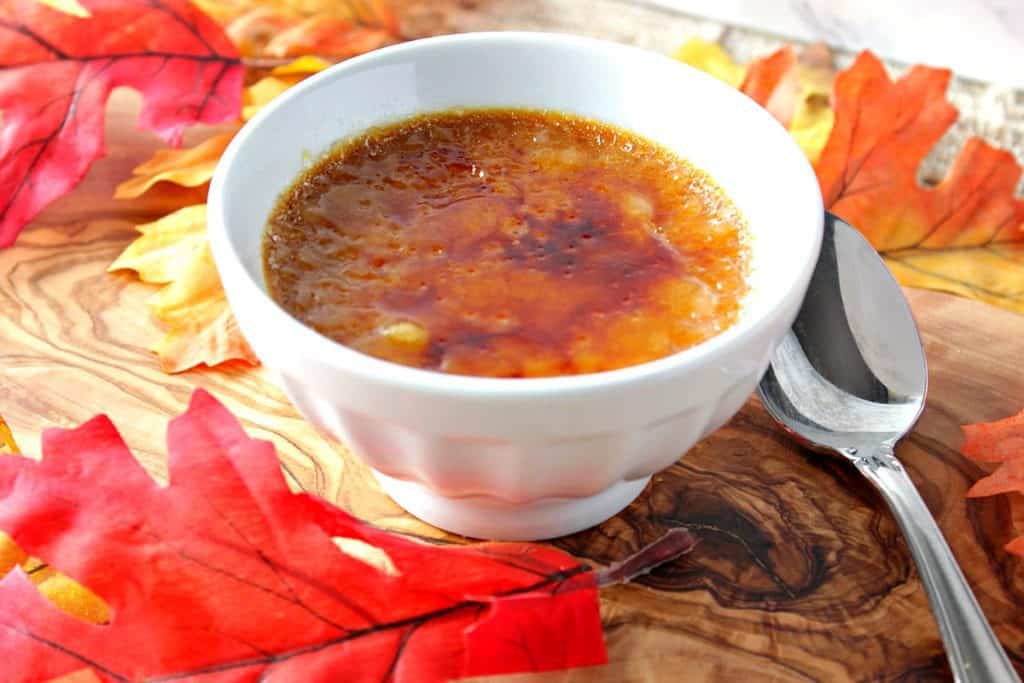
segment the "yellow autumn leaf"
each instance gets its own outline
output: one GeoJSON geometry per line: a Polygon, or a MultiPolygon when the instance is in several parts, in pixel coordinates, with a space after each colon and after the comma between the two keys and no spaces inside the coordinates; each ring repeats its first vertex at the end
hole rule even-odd
{"type": "Polygon", "coordinates": [[[109,618],[109,608],[105,602],[88,589],[36,559],[29,557],[8,534],[0,531],[0,578],[17,566],[21,566],[38,590],[56,606],[68,613],[92,623],[105,623],[109,618]]]}
{"type": "Polygon", "coordinates": [[[211,253],[206,232],[206,205],[196,205],[183,208],[154,222],[138,226],[141,236],[126,249],[108,269],[112,271],[129,269],[135,271],[143,281],[165,285],[147,301],[153,316],[165,329],[166,335],[152,347],[166,372],[179,372],[203,364],[211,366],[231,360],[241,360],[255,365],[258,361],[242,336],[228,305],[211,253]]]}
{"type": "Polygon", "coordinates": [[[246,88],[243,93],[243,105],[242,118],[247,121],[271,101],[297,83],[309,76],[330,66],[331,62],[312,56],[303,56],[272,70],[270,74],[246,88]]]}
{"type": "Polygon", "coordinates": [[[816,162],[830,135],[835,119],[834,113],[828,105],[828,97],[820,98],[813,94],[808,93],[801,98],[801,102],[794,114],[789,127],[789,131],[794,140],[801,148],[812,163],[816,162]]]}
{"type": "Polygon", "coordinates": [[[206,233],[206,205],[196,205],[185,207],[154,222],[140,225],[136,228],[142,235],[129,245],[108,269],[108,273],[126,269],[134,270],[142,281],[159,284],[169,283],[180,273],[187,269],[208,243],[206,233]]]}
{"type": "Polygon", "coordinates": [[[747,68],[736,63],[720,45],[704,40],[695,36],[679,47],[673,55],[675,59],[701,70],[725,82],[734,87],[739,87],[743,80],[747,68]]]}
{"type": "Polygon", "coordinates": [[[2,417],[0,417],[0,454],[18,454],[20,452],[9,427],[2,417]]]}
{"type": "Polygon", "coordinates": [[[191,260],[184,261],[172,281],[153,295],[148,303],[156,319],[168,326],[173,330],[190,326],[201,327],[213,320],[226,308],[226,301],[208,243],[205,239],[191,260]]]}
{"type": "Polygon", "coordinates": [[[300,80],[301,76],[275,76],[271,75],[261,79],[244,90],[242,116],[244,120],[248,121],[261,109],[300,80]]]}
{"type": "Polygon", "coordinates": [[[677,59],[708,73],[758,99],[766,109],[782,122],[812,162],[816,160],[829,135],[835,118],[828,101],[835,73],[827,46],[815,44],[801,50],[798,57],[794,48],[788,47],[745,66],[737,64],[720,45],[698,38],[692,38],[680,47],[673,56],[677,59]],[[762,102],[753,91],[763,88],[766,82],[770,84],[770,92],[762,102]],[[757,75],[757,83],[746,83],[750,75],[757,75]]]}
{"type": "Polygon", "coordinates": [[[37,0],[37,2],[64,13],[81,18],[88,18],[92,16],[90,12],[76,0],[37,0]]]}
{"type": "Polygon", "coordinates": [[[1024,290],[1024,230],[1019,243],[992,244],[984,247],[947,248],[933,251],[918,249],[898,250],[884,253],[887,264],[900,283],[907,286],[943,291],[978,300],[1024,314],[1024,302],[1021,295],[1024,290]]]}
{"type": "Polygon", "coordinates": [[[0,530],[0,577],[5,576],[12,568],[25,564],[29,559],[28,555],[4,532],[0,530]]]}
{"type": "MultiPolygon", "coordinates": [[[[242,336],[228,306],[210,251],[206,233],[206,205],[186,206],[154,222],[136,226],[141,235],[109,266],[108,271],[132,270],[146,283],[164,285],[148,302],[154,318],[164,327],[166,334],[151,347],[166,372],[180,372],[201,364],[212,365],[235,359],[255,364],[257,360],[242,336]]],[[[209,181],[223,151],[237,131],[233,130],[209,139],[192,148],[184,150],[163,150],[134,170],[134,177],[117,187],[115,198],[138,197],[158,182],[168,182],[186,186],[199,186],[209,181]]],[[[244,115],[246,119],[294,84],[330,65],[328,61],[306,55],[274,69],[268,75],[243,91],[244,115]]]]}
{"type": "MultiPolygon", "coordinates": [[[[835,117],[829,102],[835,77],[835,71],[829,49],[824,44],[818,43],[806,47],[800,50],[795,67],[777,90],[778,94],[773,100],[789,98],[792,102],[789,116],[780,116],[789,129],[791,135],[812,163],[816,162],[831,132],[835,117]],[[787,94],[784,89],[788,86],[794,92],[787,94]]],[[[778,115],[773,109],[771,100],[767,107],[772,113],[778,115]]]]}
{"type": "Polygon", "coordinates": [[[198,187],[210,181],[220,157],[235,134],[235,130],[211,137],[192,148],[158,150],[152,158],[133,169],[133,177],[116,187],[114,198],[125,199],[139,197],[158,182],[169,182],[188,187],[198,187]]]}
{"type": "Polygon", "coordinates": [[[66,576],[46,565],[40,565],[31,570],[29,575],[39,591],[55,605],[66,612],[91,623],[104,623],[109,620],[110,614],[108,605],[93,592],[66,576]]]}
{"type": "Polygon", "coordinates": [[[272,75],[281,76],[304,75],[308,76],[328,68],[332,63],[316,56],[306,55],[297,58],[287,64],[275,67],[271,72],[272,75]]]}

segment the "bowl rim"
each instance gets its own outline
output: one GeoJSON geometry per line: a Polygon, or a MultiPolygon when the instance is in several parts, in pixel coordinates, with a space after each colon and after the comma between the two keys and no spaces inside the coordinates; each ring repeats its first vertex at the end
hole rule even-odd
{"type": "MultiPolygon", "coordinates": [[[[708,74],[660,53],[606,40],[562,33],[519,31],[494,31],[453,34],[419,39],[375,50],[336,64],[294,86],[267,105],[239,130],[217,164],[208,194],[207,229],[217,270],[226,283],[231,277],[246,296],[256,299],[277,328],[296,344],[293,351],[312,354],[324,363],[373,381],[386,382],[401,388],[453,395],[471,395],[481,399],[590,392],[594,388],[611,388],[654,380],[663,375],[684,371],[726,354],[764,327],[788,299],[808,283],[819,252],[823,230],[823,218],[819,220],[803,262],[759,314],[743,314],[726,330],[694,346],[651,361],[602,372],[545,377],[509,378],[460,375],[402,365],[361,353],[306,326],[280,306],[246,268],[230,240],[224,195],[239,151],[270,116],[279,109],[296,105],[308,92],[380,60],[414,54],[423,50],[442,50],[489,43],[523,44],[528,43],[626,56],[640,64],[646,60],[688,72],[691,78],[703,79],[732,106],[736,106],[774,126],[791,141],[797,175],[804,175],[813,192],[808,192],[808,201],[817,201],[817,215],[824,216],[822,199],[811,164],[783,127],[770,114],[743,93],[708,74]]],[[[228,285],[224,290],[232,299],[228,285]]]]}

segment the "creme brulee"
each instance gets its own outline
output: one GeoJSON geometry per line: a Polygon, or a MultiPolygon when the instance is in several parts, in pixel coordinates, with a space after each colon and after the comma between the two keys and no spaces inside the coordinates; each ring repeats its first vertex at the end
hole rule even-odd
{"type": "Polygon", "coordinates": [[[372,356],[411,366],[462,375],[532,377],[599,372],[654,360],[701,343],[734,323],[748,287],[749,253],[747,230],[738,210],[710,178],[663,147],[630,132],[576,116],[539,111],[502,109],[457,111],[425,115],[371,131],[341,145],[307,171],[286,192],[271,215],[264,240],[264,272],[271,296],[296,318],[334,340],[372,356]]]}

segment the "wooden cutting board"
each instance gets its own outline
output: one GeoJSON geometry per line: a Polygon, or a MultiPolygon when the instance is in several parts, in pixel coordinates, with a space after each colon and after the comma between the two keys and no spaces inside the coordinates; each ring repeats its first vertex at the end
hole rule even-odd
{"type": "MultiPolygon", "coordinates": [[[[634,584],[602,590],[602,609],[611,661],[607,667],[509,680],[635,681],[678,680],[947,680],[950,672],[920,583],[900,533],[878,497],[847,465],[802,450],[787,439],[753,399],[732,421],[655,479],[638,501],[602,526],[555,542],[557,546],[602,565],[625,556],[673,526],[688,525],[701,539],[695,552],[634,584]]],[[[112,104],[108,130],[109,154],[74,193],[53,204],[0,260],[0,409],[26,453],[37,456],[42,428],[75,425],[102,411],[110,414],[147,469],[157,478],[165,476],[164,431],[167,419],[182,411],[194,387],[207,387],[241,418],[250,434],[274,441],[292,484],[329,498],[375,524],[427,536],[449,538],[408,516],[381,493],[366,470],[341,447],[325,442],[302,420],[260,370],[240,366],[168,376],[146,349],[159,335],[143,303],[153,290],[128,276],[106,274],[105,268],[134,236],[133,226],[181,204],[184,193],[165,189],[136,202],[111,200],[114,185],[158,146],[152,137],[133,131],[134,99],[118,95],[112,104]]],[[[1010,537],[1011,511],[1007,498],[966,501],[963,492],[984,472],[958,454],[961,424],[1007,417],[1024,405],[1024,318],[980,304],[935,293],[908,291],[927,346],[932,390],[922,420],[898,451],[941,526],[991,622],[1019,668],[1024,672],[1024,561],[1001,550],[1010,537]]]]}

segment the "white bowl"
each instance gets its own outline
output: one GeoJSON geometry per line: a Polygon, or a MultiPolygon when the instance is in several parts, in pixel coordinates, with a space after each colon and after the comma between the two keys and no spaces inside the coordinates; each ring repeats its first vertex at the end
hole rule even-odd
{"type": "Polygon", "coordinates": [[[662,56],[625,46],[577,37],[524,33],[481,33],[432,38],[383,49],[330,68],[279,97],[241,130],[224,154],[210,188],[208,218],[213,253],[232,308],[249,343],[303,415],[326,434],[342,442],[375,470],[385,491],[411,513],[444,529],[479,538],[538,539],[564,535],[602,522],[640,494],[652,474],[671,465],[697,441],[725,423],[746,402],[802,302],[820,246],[823,212],[817,181],[803,154],[779,124],[747,97],[703,73],[662,56]],[[646,364],[590,375],[529,379],[500,379],[457,376],[406,367],[369,357],[330,340],[292,318],[267,295],[262,271],[261,236],[274,202],[306,165],[336,142],[371,127],[420,113],[464,106],[519,106],[575,113],[618,125],[660,142],[712,175],[744,213],[753,237],[752,289],[738,322],[722,334],[692,349],[646,364]]]}

